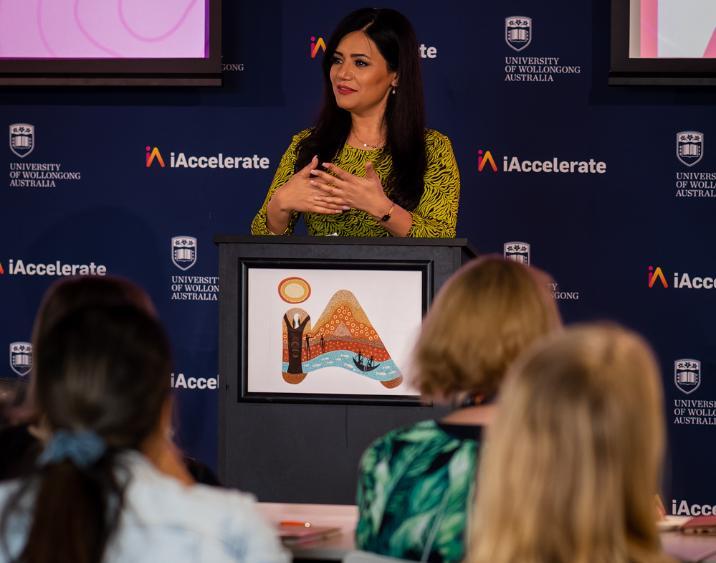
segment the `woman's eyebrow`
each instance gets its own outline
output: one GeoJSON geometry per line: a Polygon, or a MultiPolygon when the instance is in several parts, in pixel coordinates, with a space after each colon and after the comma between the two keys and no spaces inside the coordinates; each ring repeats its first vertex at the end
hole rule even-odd
{"type": "MultiPolygon", "coordinates": [[[[352,53],[349,57],[354,58],[363,57],[368,59],[372,58],[369,55],[361,53],[352,53]]],[[[337,50],[333,52],[335,53],[334,54],[342,57],[344,56],[342,52],[341,52],[337,50]]]]}

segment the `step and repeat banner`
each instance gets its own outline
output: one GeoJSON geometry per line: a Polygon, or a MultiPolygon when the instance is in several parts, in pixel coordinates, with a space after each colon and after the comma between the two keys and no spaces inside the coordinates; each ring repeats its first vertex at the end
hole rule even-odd
{"type": "MultiPolygon", "coordinates": [[[[716,307],[713,217],[716,205],[716,116],[712,90],[608,88],[609,14],[604,2],[462,2],[451,0],[441,2],[384,2],[409,16],[418,34],[430,127],[450,136],[460,169],[462,189],[458,231],[484,253],[498,253],[542,268],[554,275],[553,293],[567,322],[613,319],[642,332],[654,346],[662,367],[670,443],[665,478],[666,505],[676,514],[716,514],[716,492],[711,484],[716,467],[716,349],[716,333],[711,328],[716,307]]],[[[223,15],[225,87],[218,89],[4,89],[0,94],[0,127],[7,131],[7,145],[0,149],[0,298],[3,315],[0,343],[9,353],[0,374],[6,380],[27,378],[32,364],[31,327],[42,293],[58,277],[82,274],[127,276],[148,290],[174,343],[175,370],[168,376],[179,400],[178,437],[186,451],[212,466],[216,466],[218,363],[218,285],[215,234],[246,234],[292,134],[312,124],[322,99],[320,63],[329,33],[342,16],[363,4],[346,0],[334,3],[265,1],[261,2],[224,1],[223,15]]]]}

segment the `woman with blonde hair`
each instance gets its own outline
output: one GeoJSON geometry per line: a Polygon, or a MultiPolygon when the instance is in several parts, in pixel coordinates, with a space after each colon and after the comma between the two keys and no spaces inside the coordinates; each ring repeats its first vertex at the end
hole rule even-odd
{"type": "Polygon", "coordinates": [[[658,487],[664,444],[664,425],[661,390],[656,362],[647,344],[637,334],[616,326],[583,326],[562,333],[536,347],[514,368],[500,396],[499,412],[490,430],[479,472],[478,491],[469,559],[470,563],[650,563],[669,560],[662,554],[657,530],[654,497],[658,487]]]}
{"type": "Polygon", "coordinates": [[[375,441],[366,451],[361,460],[357,495],[359,511],[355,542],[361,549],[395,557],[425,561],[459,561],[463,559],[467,515],[472,504],[475,470],[481,438],[481,428],[490,422],[494,408],[492,402],[498,392],[505,372],[518,355],[536,340],[560,326],[559,315],[548,289],[550,278],[538,270],[496,257],[486,257],[469,263],[456,273],[440,291],[424,322],[414,353],[413,372],[416,385],[426,400],[459,407],[441,420],[429,420],[392,431],[375,441]]]}

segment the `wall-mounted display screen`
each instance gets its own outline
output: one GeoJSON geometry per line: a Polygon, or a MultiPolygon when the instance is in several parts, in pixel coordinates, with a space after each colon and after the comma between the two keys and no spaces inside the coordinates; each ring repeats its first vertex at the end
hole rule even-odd
{"type": "Polygon", "coordinates": [[[629,57],[636,58],[716,58],[716,2],[712,0],[631,0],[630,11],[629,57]]]}
{"type": "Polygon", "coordinates": [[[0,84],[139,84],[143,85],[180,84],[220,84],[220,0],[1,0],[0,5],[0,84]]]}
{"type": "Polygon", "coordinates": [[[611,67],[608,83],[618,85],[716,85],[716,0],[612,0],[611,67]]]}
{"type": "Polygon", "coordinates": [[[24,0],[3,0],[0,4],[0,58],[44,58],[63,59],[106,58],[205,58],[208,54],[206,1],[202,0],[188,0],[181,2],[174,0],[84,0],[59,0],[31,2],[24,0]]]}

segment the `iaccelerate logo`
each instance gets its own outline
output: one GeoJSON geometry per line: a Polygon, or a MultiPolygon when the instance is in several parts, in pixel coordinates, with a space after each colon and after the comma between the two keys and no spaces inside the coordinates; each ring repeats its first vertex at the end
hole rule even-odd
{"type": "MultiPolygon", "coordinates": [[[[712,171],[693,172],[677,171],[675,175],[676,198],[716,198],[716,172],[712,171]]],[[[703,160],[704,155],[705,134],[699,131],[689,130],[691,131],[681,131],[676,133],[676,158],[683,166],[692,167],[703,160]]]]}
{"type": "MultiPolygon", "coordinates": [[[[90,275],[105,276],[108,268],[104,265],[98,265],[93,262],[86,264],[74,264],[64,263],[60,260],[50,263],[40,263],[26,262],[22,259],[9,259],[8,262],[7,274],[14,276],[36,276],[40,277],[49,276],[67,276],[90,275]]],[[[0,263],[0,276],[6,272],[0,263]]]]}
{"type": "Polygon", "coordinates": [[[172,372],[171,375],[171,389],[204,390],[217,390],[219,386],[219,376],[213,377],[188,377],[183,373],[180,372],[176,374],[172,372]]]}
{"type": "MultiPolygon", "coordinates": [[[[171,275],[171,292],[170,301],[218,301],[218,276],[176,275],[171,275]]],[[[174,266],[182,271],[186,271],[197,265],[198,253],[198,239],[192,236],[182,235],[171,237],[171,260],[174,266]]]]}
{"type": "MultiPolygon", "coordinates": [[[[502,157],[502,171],[506,173],[524,173],[539,174],[543,173],[566,174],[605,174],[607,170],[607,163],[590,158],[589,160],[563,160],[556,156],[546,160],[530,160],[508,155],[502,157]]],[[[488,165],[491,172],[498,172],[498,167],[490,150],[479,149],[477,161],[478,172],[483,172],[488,165]]]]}
{"type": "MultiPolygon", "coordinates": [[[[327,47],[324,38],[321,36],[310,35],[309,54],[311,59],[315,59],[320,52],[325,53],[327,47]]],[[[420,59],[436,59],[438,56],[438,47],[426,45],[422,43],[418,47],[420,59]]]]}
{"type": "MultiPolygon", "coordinates": [[[[206,169],[269,169],[271,160],[267,157],[262,157],[256,154],[248,156],[225,156],[222,152],[216,155],[204,156],[187,155],[183,152],[169,152],[169,168],[206,169]]],[[[151,168],[155,163],[161,168],[165,168],[166,164],[161,152],[157,146],[146,145],[145,150],[145,168],[151,168]]]]}
{"type": "Polygon", "coordinates": [[[153,162],[156,161],[161,168],[165,168],[165,163],[163,158],[157,146],[153,147],[147,146],[145,147],[146,153],[145,164],[147,168],[151,167],[153,162]]]}
{"type": "Polygon", "coordinates": [[[478,172],[482,172],[486,164],[489,164],[491,170],[496,173],[498,169],[490,150],[484,151],[480,148],[478,151],[478,172]]]}
{"type": "MultiPolygon", "coordinates": [[[[555,82],[555,77],[562,75],[572,75],[581,74],[581,65],[565,65],[560,63],[560,57],[550,56],[506,56],[504,60],[505,81],[512,82],[555,82]]],[[[523,16],[510,16],[505,19],[505,27],[504,34],[506,44],[515,51],[521,52],[531,44],[533,36],[533,21],[531,17],[523,16]]]]}
{"type": "Polygon", "coordinates": [[[671,515],[676,516],[689,516],[693,517],[700,516],[716,516],[716,505],[700,504],[691,504],[686,500],[682,500],[672,499],[671,506],[671,515]]]}
{"type": "MultiPolygon", "coordinates": [[[[531,244],[521,241],[510,241],[503,244],[503,255],[506,259],[515,261],[523,264],[529,266],[531,262],[531,244]]],[[[575,301],[580,300],[580,291],[567,291],[561,290],[558,283],[553,281],[548,285],[553,298],[557,301],[575,301]]]]}
{"type": "MultiPolygon", "coordinates": [[[[74,181],[81,180],[81,172],[66,172],[61,170],[61,163],[9,162],[9,187],[32,188],[55,188],[58,182],[65,181],[74,181]]],[[[34,125],[27,123],[15,123],[9,125],[9,148],[14,155],[22,159],[30,155],[36,147],[36,131],[34,125]]]]}
{"type": "Polygon", "coordinates": [[[648,287],[651,288],[654,286],[658,280],[665,289],[669,287],[661,267],[648,266],[648,287]]]}
{"type": "Polygon", "coordinates": [[[315,59],[319,52],[319,50],[326,51],[326,44],[323,37],[319,36],[316,39],[316,36],[311,36],[310,39],[310,51],[309,49],[311,59],[315,59]]]}
{"type": "MultiPolygon", "coordinates": [[[[696,276],[687,272],[673,272],[671,287],[675,289],[716,289],[716,279],[712,276],[696,276]]],[[[663,269],[659,266],[648,266],[647,271],[647,279],[649,288],[659,287],[668,288],[670,287],[663,269]]]]}

